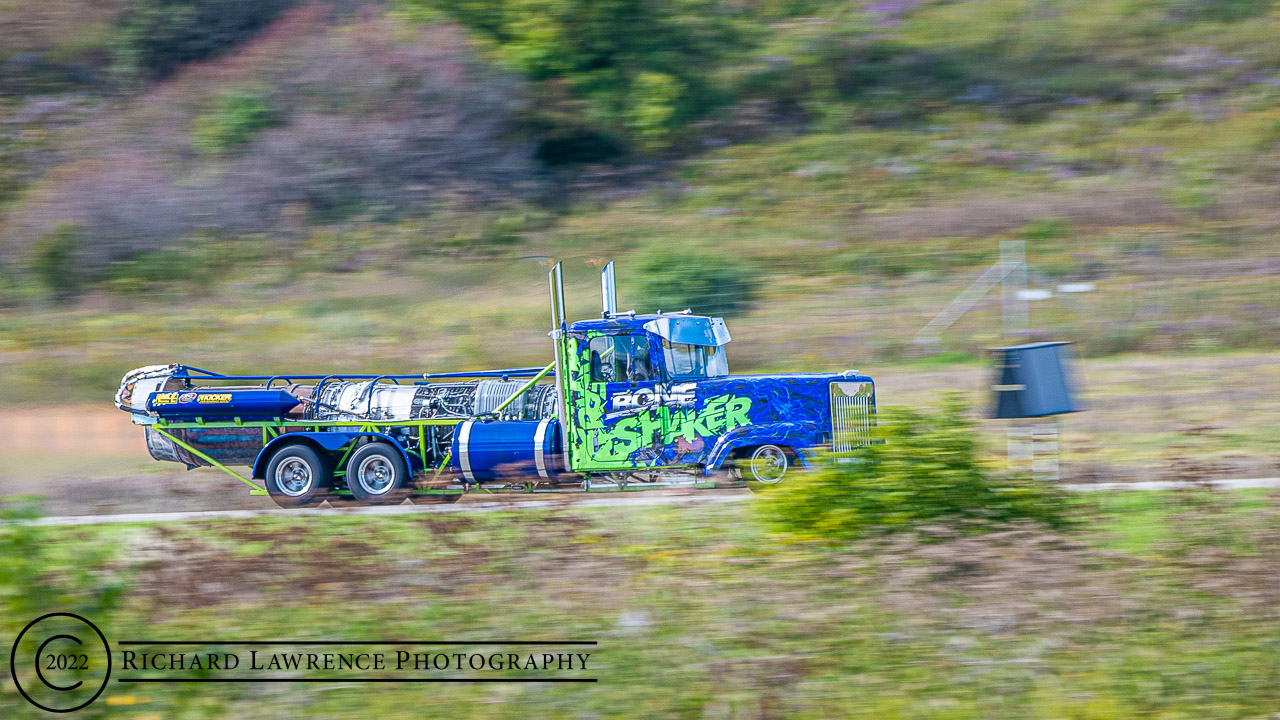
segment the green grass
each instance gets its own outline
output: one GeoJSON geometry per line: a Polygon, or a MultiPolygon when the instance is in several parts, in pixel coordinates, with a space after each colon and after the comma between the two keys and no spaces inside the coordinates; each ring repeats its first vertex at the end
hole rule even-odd
{"type": "MultiPolygon", "coordinates": [[[[146,703],[130,711],[176,718],[209,718],[268,712],[339,718],[356,711],[391,717],[579,717],[930,717],[949,718],[1254,717],[1276,706],[1276,621],[1232,563],[1263,563],[1262,587],[1274,579],[1275,497],[1252,493],[1210,500],[1159,493],[1129,493],[1078,499],[1089,522],[1065,540],[1030,527],[984,538],[879,541],[831,548],[782,541],[751,522],[746,507],[589,509],[389,518],[279,518],[172,525],[0,530],[7,539],[23,533],[34,550],[22,572],[0,588],[10,604],[2,625],[13,632],[24,622],[16,600],[36,593],[43,608],[88,608],[113,639],[191,635],[234,639],[547,637],[596,639],[591,668],[601,682],[588,686],[318,686],[305,690],[248,685],[148,688],[146,703]],[[105,587],[122,588],[110,602],[99,600],[105,587]],[[1180,534],[1149,529],[1179,522],[1180,534]],[[1239,540],[1218,548],[1215,540],[1229,535],[1239,540]],[[1212,550],[1212,564],[1196,559],[1212,550]]],[[[26,712],[14,694],[0,700],[15,718],[26,712]]]]}
{"type": "MultiPolygon", "coordinates": [[[[1155,558],[1190,538],[1178,536],[1182,529],[1170,519],[1174,516],[1200,517],[1207,521],[1211,517],[1225,518],[1220,537],[1226,537],[1243,528],[1263,526],[1273,521],[1269,513],[1263,512],[1274,505],[1274,493],[1258,489],[1223,491],[1195,489],[1179,492],[1135,492],[1103,493],[1078,497],[1074,502],[1096,513],[1101,523],[1097,529],[1102,540],[1100,546],[1140,557],[1155,558]]],[[[1225,548],[1245,554],[1256,552],[1256,548],[1237,539],[1224,544],[1225,548]]]]}

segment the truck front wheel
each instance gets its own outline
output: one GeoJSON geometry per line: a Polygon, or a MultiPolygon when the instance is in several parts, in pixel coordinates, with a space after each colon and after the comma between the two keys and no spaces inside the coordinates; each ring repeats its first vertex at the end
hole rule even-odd
{"type": "Polygon", "coordinates": [[[794,463],[794,452],[789,448],[771,444],[766,444],[747,450],[737,462],[736,466],[752,491],[759,492],[781,483],[794,463]]]}
{"type": "Polygon", "coordinates": [[[353,498],[362,504],[373,505],[399,505],[410,495],[409,480],[409,471],[400,453],[388,444],[380,442],[371,442],[360,447],[352,453],[346,467],[346,481],[353,498]]]}
{"type": "Polygon", "coordinates": [[[332,464],[313,448],[303,444],[293,444],[280,449],[272,456],[265,473],[265,485],[271,499],[280,507],[300,507],[320,502],[324,497],[332,480],[332,464]]]}

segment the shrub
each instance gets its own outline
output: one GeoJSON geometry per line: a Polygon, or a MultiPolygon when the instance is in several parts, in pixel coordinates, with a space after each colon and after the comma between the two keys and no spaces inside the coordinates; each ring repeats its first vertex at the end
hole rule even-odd
{"type": "Polygon", "coordinates": [[[15,634],[22,624],[44,613],[55,611],[71,611],[95,618],[108,614],[118,606],[128,588],[127,582],[117,574],[104,568],[114,559],[115,551],[105,545],[82,548],[72,555],[62,551],[59,534],[48,529],[21,524],[39,518],[38,498],[28,497],[0,496],[0,607],[4,615],[0,627],[15,634]]]}
{"type": "Polygon", "coordinates": [[[1070,230],[1066,223],[1057,218],[1045,218],[1036,220],[1020,229],[1020,233],[1026,240],[1043,241],[1059,239],[1068,235],[1070,230]]]}
{"type": "Polygon", "coordinates": [[[882,408],[876,433],[879,442],[839,458],[827,458],[812,472],[800,473],[761,498],[760,508],[767,522],[784,533],[833,541],[851,540],[877,534],[913,529],[927,523],[957,523],[966,531],[978,532],[1009,521],[1025,518],[1061,527],[1067,520],[1059,493],[1027,480],[988,477],[979,463],[979,437],[960,400],[949,397],[940,410],[928,413],[901,408],[882,408]]]}
{"type": "Polygon", "coordinates": [[[1273,0],[1172,0],[1168,6],[1170,14],[1176,19],[1187,19],[1232,22],[1246,19],[1264,14],[1275,5],[1273,0]]]}
{"type": "Polygon", "coordinates": [[[646,311],[661,309],[670,312],[689,308],[701,314],[730,316],[742,313],[751,305],[759,284],[756,270],[730,256],[702,251],[685,251],[673,252],[663,247],[642,256],[638,269],[640,280],[639,294],[646,311]]]}
{"type": "Polygon", "coordinates": [[[254,90],[228,90],[218,95],[212,111],[196,119],[192,135],[193,142],[197,149],[210,153],[223,153],[241,146],[253,139],[260,131],[277,123],[277,119],[262,93],[254,90]]]}
{"type": "Polygon", "coordinates": [[[658,149],[664,146],[671,129],[670,124],[684,90],[683,84],[673,76],[663,73],[646,72],[637,75],[630,90],[632,102],[626,113],[626,124],[636,137],[639,144],[648,149],[658,149]]]}
{"type": "Polygon", "coordinates": [[[212,57],[248,39],[290,5],[295,0],[132,0],[118,21],[119,33],[115,46],[116,65],[125,75],[149,80],[163,78],[185,63],[212,57]]]}
{"type": "MultiPolygon", "coordinates": [[[[103,279],[106,289],[116,295],[124,296],[143,293],[160,288],[168,288],[175,292],[186,292],[206,290],[220,278],[220,267],[203,261],[205,253],[200,253],[197,248],[182,248],[178,249],[145,251],[115,262],[105,271],[103,279]]],[[[217,242],[210,242],[210,246],[217,247],[217,242]]]]}
{"type": "Polygon", "coordinates": [[[71,224],[62,224],[33,244],[30,253],[30,264],[31,272],[44,287],[55,299],[62,300],[68,299],[78,294],[82,281],[81,275],[78,269],[77,257],[81,242],[80,232],[76,226],[71,224]]]}

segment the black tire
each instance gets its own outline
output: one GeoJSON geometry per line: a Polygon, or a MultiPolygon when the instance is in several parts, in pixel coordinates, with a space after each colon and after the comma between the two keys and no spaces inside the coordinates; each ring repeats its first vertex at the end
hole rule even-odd
{"type": "Polygon", "coordinates": [[[789,447],[773,444],[767,444],[744,449],[735,459],[734,467],[752,492],[767,492],[783,482],[789,473],[793,472],[799,465],[795,452],[789,447]]]}
{"type": "Polygon", "coordinates": [[[333,466],[330,460],[310,446],[303,444],[291,444],[279,449],[272,455],[265,472],[265,486],[271,499],[280,507],[301,507],[318,503],[326,497],[333,478],[333,466]]]}
{"type": "Polygon", "coordinates": [[[370,442],[358,448],[351,454],[346,467],[346,483],[354,499],[364,505],[399,505],[410,495],[409,470],[399,450],[384,442],[370,442]]]}

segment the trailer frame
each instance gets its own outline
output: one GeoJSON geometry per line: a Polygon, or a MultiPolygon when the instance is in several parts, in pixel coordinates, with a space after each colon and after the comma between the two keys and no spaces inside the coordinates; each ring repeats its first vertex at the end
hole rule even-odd
{"type": "MultiPolygon", "coordinates": [[[[243,420],[238,417],[227,420],[210,421],[198,416],[192,421],[174,421],[158,418],[146,425],[214,468],[229,475],[250,488],[250,495],[268,495],[266,488],[169,432],[178,429],[262,428],[263,450],[290,430],[317,433],[327,430],[350,428],[359,432],[339,447],[341,452],[334,478],[346,478],[342,466],[360,438],[375,435],[387,437],[384,428],[416,428],[418,459],[422,466],[422,473],[430,472],[434,466],[427,459],[426,428],[455,426],[463,422],[498,415],[548,375],[554,375],[555,362],[543,367],[528,367],[493,370],[411,374],[353,374],[227,375],[193,367],[185,366],[172,377],[189,380],[225,382],[244,381],[265,381],[267,390],[277,381],[317,380],[316,397],[325,382],[332,380],[370,380],[369,398],[372,403],[373,389],[382,380],[399,385],[401,380],[413,379],[419,385],[433,379],[497,378],[528,377],[526,382],[493,410],[479,415],[411,420],[326,420],[274,418],[266,420],[243,420]]],[[[451,462],[451,452],[446,451],[440,464],[434,467],[432,481],[437,480],[451,462]]],[[[408,456],[409,450],[396,442],[397,447],[408,456]]],[[[260,458],[253,463],[256,469],[260,458]]],[[[429,490],[416,494],[430,494],[429,490]]]]}

